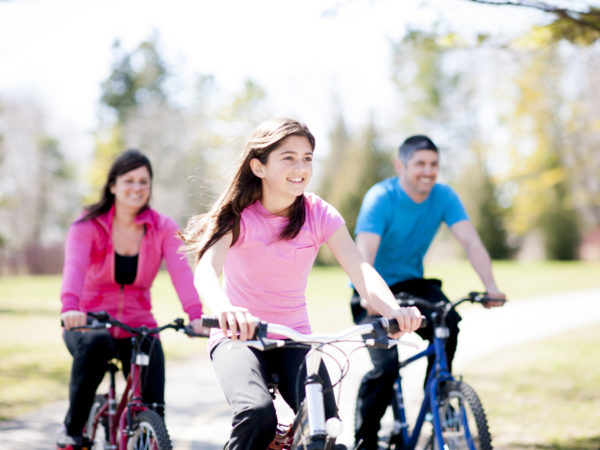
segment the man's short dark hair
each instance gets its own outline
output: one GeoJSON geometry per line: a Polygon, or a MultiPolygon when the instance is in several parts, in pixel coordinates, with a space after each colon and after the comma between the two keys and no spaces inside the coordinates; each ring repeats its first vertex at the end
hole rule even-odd
{"type": "Polygon", "coordinates": [[[437,147],[430,138],[424,135],[415,135],[408,138],[400,145],[398,153],[401,160],[406,164],[412,157],[415,152],[419,150],[431,150],[437,153],[438,149],[437,147]]]}

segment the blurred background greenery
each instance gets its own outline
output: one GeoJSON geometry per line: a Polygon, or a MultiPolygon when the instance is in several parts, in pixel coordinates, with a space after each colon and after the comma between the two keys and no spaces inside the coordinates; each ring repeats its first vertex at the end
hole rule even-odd
{"type": "MultiPolygon", "coordinates": [[[[600,11],[598,1],[406,0],[394,35],[385,35],[385,48],[372,49],[387,55],[388,108],[370,104],[365,119],[359,122],[334,84],[313,103],[329,117],[322,125],[297,116],[319,131],[312,188],[340,210],[352,231],[362,196],[372,184],[392,174],[392,160],[399,143],[410,134],[428,133],[441,149],[441,179],[456,188],[494,261],[495,276],[510,300],[600,286],[600,89],[600,11]],[[506,22],[499,27],[475,27],[491,17],[506,22]],[[424,14],[411,18],[414,5],[424,14]],[[519,23],[511,32],[496,31],[519,23]]],[[[247,135],[257,123],[282,111],[273,107],[276,87],[256,80],[242,64],[235,68],[244,81],[224,93],[222,79],[212,72],[184,73],[183,55],[167,51],[161,28],[148,27],[145,38],[131,44],[114,35],[111,61],[100,84],[95,86],[97,121],[85,131],[89,142],[73,155],[73,137],[53,124],[53,110],[36,93],[0,88],[0,366],[0,421],[65,395],[70,358],[62,342],[58,320],[60,275],[66,229],[85,204],[96,200],[108,167],[116,154],[131,146],[149,154],[155,168],[152,205],[184,225],[192,215],[206,211],[222,188],[247,135]]],[[[597,326],[499,352],[473,363],[464,372],[483,396],[494,432],[505,448],[599,448],[598,381],[597,326]]],[[[350,325],[347,279],[326,251],[321,252],[309,285],[309,307],[317,329],[350,325]]],[[[427,256],[426,275],[442,278],[452,299],[479,286],[479,281],[446,230],[441,231],[427,256]]],[[[312,21],[339,33],[338,22],[352,9],[361,11],[367,21],[389,0],[290,2],[293,7],[319,3],[312,21]]],[[[167,275],[161,273],[153,289],[155,312],[161,323],[182,315],[167,275]]],[[[170,360],[205,352],[204,342],[165,333],[165,344],[170,360]]],[[[31,18],[43,1],[0,0],[0,20],[22,3],[31,9],[31,18]]],[[[39,53],[21,53],[21,46],[0,29],[3,45],[23,61],[45,57],[39,53]]],[[[312,59],[291,36],[273,36],[307,62],[312,59]]],[[[62,67],[47,66],[66,75],[79,74],[77,53],[62,67]]],[[[257,0],[251,14],[269,16],[277,3],[257,0]]],[[[376,81],[365,78],[356,97],[375,97],[376,81]]],[[[223,25],[224,32],[234,40],[252,40],[252,35],[223,25]]],[[[135,24],[151,6],[141,1],[128,23],[135,24]]],[[[56,32],[69,28],[72,14],[66,14],[63,22],[47,24],[56,32]]],[[[211,19],[213,10],[209,3],[201,4],[198,17],[211,19]]],[[[294,18],[280,11],[266,21],[286,23],[294,18]]],[[[315,99],[302,83],[295,100],[315,99]]],[[[36,43],[45,39],[24,23],[20,24],[36,43]]],[[[92,37],[80,28],[70,39],[85,42],[92,37]]],[[[350,43],[359,26],[336,38],[350,43]]],[[[3,73],[13,66],[0,50],[3,73]]],[[[57,48],[52,56],[71,53],[70,48],[57,48]]],[[[257,27],[258,15],[245,21],[257,27]]],[[[219,39],[201,45],[220,47],[219,39]]],[[[113,10],[116,20],[125,6],[113,10]]]]}
{"type": "MultiPolygon", "coordinates": [[[[356,111],[345,109],[348,99],[333,85],[329,96],[315,100],[314,109],[329,111],[326,124],[312,124],[324,138],[317,143],[315,175],[310,187],[342,211],[351,231],[364,193],[373,183],[393,174],[392,159],[399,143],[410,134],[426,133],[441,147],[442,180],[455,186],[493,259],[598,260],[600,253],[600,157],[596,150],[600,141],[600,90],[596,87],[600,65],[600,13],[596,1],[562,2],[438,0],[413,1],[400,8],[395,33],[372,51],[388,54],[383,70],[389,85],[388,105],[368,104],[367,120],[356,123],[356,111]],[[478,23],[495,16],[504,21],[486,31],[477,28],[478,23]],[[532,9],[539,15],[525,15],[532,9]]],[[[273,107],[274,86],[262,85],[246,73],[257,67],[238,67],[243,82],[225,92],[215,73],[183,73],[186,54],[173,57],[162,40],[160,28],[150,28],[144,41],[126,45],[115,35],[110,65],[101,84],[92,88],[97,92],[97,122],[87,132],[90,148],[80,148],[77,157],[67,151],[74,143],[50,126],[51,106],[36,98],[36,92],[0,92],[0,274],[60,273],[62,262],[62,245],[67,225],[78,215],[83,204],[94,201],[113,157],[127,147],[137,147],[149,155],[156,169],[152,205],[184,225],[190,216],[207,210],[229,174],[247,136],[257,123],[282,111],[273,107]]],[[[369,30],[386,36],[382,17],[372,16],[393,2],[357,0],[349,2],[326,2],[320,7],[308,2],[302,18],[347,34],[348,42],[360,30],[336,27],[357,10],[376,23],[369,30]]],[[[265,0],[252,9],[248,21],[263,19],[274,24],[287,19],[273,3],[265,0]]],[[[309,78],[299,85],[285,111],[297,111],[293,103],[305,98],[312,86],[309,78]]],[[[0,1],[0,15],[26,5],[35,11],[35,2],[0,1]]],[[[378,89],[366,78],[361,85],[365,93],[353,92],[352,98],[378,89]]],[[[201,5],[194,12],[209,20],[214,9],[201,5]]],[[[293,48],[303,38],[279,36],[293,48]]],[[[332,258],[323,252],[318,261],[329,264],[332,258]]],[[[42,58],[40,53],[23,54],[23,58],[42,58]]],[[[340,59],[349,50],[339,44],[340,59]]],[[[457,256],[449,245],[444,256],[457,256]]],[[[57,48],[54,57],[69,50],[57,48]]],[[[335,74],[341,80],[354,74],[335,74]]],[[[65,75],[76,67],[64,66],[65,75]]],[[[137,11],[140,22],[146,11],[137,11]]]]}

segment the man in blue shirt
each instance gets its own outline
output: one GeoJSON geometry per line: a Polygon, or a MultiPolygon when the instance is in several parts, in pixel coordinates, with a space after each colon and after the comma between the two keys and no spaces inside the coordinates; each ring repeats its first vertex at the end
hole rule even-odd
{"type": "MultiPolygon", "coordinates": [[[[405,140],[400,147],[394,166],[398,176],[384,180],[372,186],[365,196],[358,217],[355,231],[357,245],[365,258],[381,275],[394,293],[404,292],[435,302],[442,300],[449,301],[441,289],[441,280],[423,279],[423,259],[442,222],[446,223],[454,236],[463,246],[470,261],[490,297],[504,300],[504,294],[499,291],[492,273],[490,257],[468,217],[458,195],[447,185],[436,183],[439,167],[438,147],[426,136],[416,135],[405,140]]],[[[392,399],[394,382],[398,374],[399,366],[396,347],[389,350],[368,349],[374,368],[364,376],[359,389],[356,416],[355,440],[362,450],[376,450],[381,418],[392,399]]],[[[453,310],[448,317],[449,337],[446,342],[446,353],[450,370],[457,343],[459,315],[453,310]]],[[[352,311],[356,324],[364,320],[373,312],[364,310],[356,290],[351,301],[352,311]]],[[[417,332],[425,339],[431,339],[434,332],[429,319],[428,327],[417,332]]],[[[433,361],[430,357],[427,374],[433,361]]],[[[430,311],[421,311],[426,317],[430,311]]]]}

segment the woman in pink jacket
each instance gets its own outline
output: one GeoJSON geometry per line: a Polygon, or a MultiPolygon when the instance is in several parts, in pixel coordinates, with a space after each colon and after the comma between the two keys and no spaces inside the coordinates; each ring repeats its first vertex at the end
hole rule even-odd
{"type": "MultiPolygon", "coordinates": [[[[119,156],[113,163],[104,186],[101,200],[87,208],[82,216],[71,225],[67,236],[61,293],[61,318],[65,327],[64,338],[67,348],[73,356],[69,397],[69,408],[64,421],[64,427],[57,440],[57,449],[79,448],[82,444],[82,429],[87,418],[97,389],[107,369],[107,362],[117,355],[123,363],[124,373],[128,373],[131,348],[129,334],[115,327],[108,330],[80,332],[70,328],[85,325],[87,311],[106,311],[115,318],[133,327],[144,325],[154,327],[157,323],[151,311],[150,288],[164,260],[184,310],[188,315],[195,332],[201,332],[200,318],[202,313],[202,306],[193,284],[193,276],[186,259],[178,250],[181,242],[176,235],[178,227],[172,219],[153,210],[148,205],[151,192],[152,168],[148,158],[136,150],[128,150],[119,156]]],[[[160,405],[157,412],[163,414],[165,373],[163,349],[157,337],[146,341],[146,351],[151,353],[150,364],[143,374],[143,402],[160,405]]]]}

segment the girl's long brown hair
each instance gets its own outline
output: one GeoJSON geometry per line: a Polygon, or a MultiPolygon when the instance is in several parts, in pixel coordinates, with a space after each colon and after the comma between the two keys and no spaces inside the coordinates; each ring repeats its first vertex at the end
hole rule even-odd
{"type": "MultiPolygon", "coordinates": [[[[206,251],[223,236],[230,232],[232,233],[232,246],[238,240],[240,229],[240,219],[242,211],[249,205],[262,198],[262,180],[253,173],[250,166],[250,161],[255,158],[265,165],[269,155],[279,144],[282,140],[292,135],[299,135],[307,138],[314,151],[315,145],[315,138],[305,124],[289,118],[276,118],[264,122],[257,127],[248,140],[238,169],[233,179],[228,187],[208,213],[195,216],[191,218],[181,236],[185,243],[186,252],[193,254],[197,263],[206,251]]],[[[305,221],[305,202],[304,195],[299,195],[284,214],[290,219],[287,225],[281,232],[279,239],[292,239],[298,234],[305,221]]]]}

